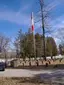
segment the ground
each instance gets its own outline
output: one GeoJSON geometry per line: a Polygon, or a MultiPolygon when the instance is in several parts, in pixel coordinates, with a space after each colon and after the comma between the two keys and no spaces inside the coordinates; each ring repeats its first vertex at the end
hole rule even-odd
{"type": "Polygon", "coordinates": [[[0,85],[50,85],[48,84],[47,84],[35,82],[28,81],[28,79],[26,82],[25,78],[0,78],[0,85]]]}
{"type": "Polygon", "coordinates": [[[0,72],[0,85],[2,84],[3,85],[26,85],[24,84],[29,85],[64,85],[64,70],[59,69],[45,70],[34,70],[20,69],[6,69],[4,72],[0,72]]]}
{"type": "Polygon", "coordinates": [[[58,66],[60,67],[63,68],[64,66],[64,59],[61,60],[59,60],[51,61],[51,68],[53,69],[49,69],[49,66],[44,69],[43,70],[43,65],[41,66],[37,66],[33,68],[31,66],[31,69],[20,69],[12,68],[14,69],[10,68],[5,69],[5,71],[0,72],[0,85],[64,85],[64,69],[59,69],[58,70],[58,66]],[[57,66],[54,68],[54,65],[57,65],[59,65],[57,66]],[[42,79],[43,80],[40,79],[41,77],[42,79]]]}

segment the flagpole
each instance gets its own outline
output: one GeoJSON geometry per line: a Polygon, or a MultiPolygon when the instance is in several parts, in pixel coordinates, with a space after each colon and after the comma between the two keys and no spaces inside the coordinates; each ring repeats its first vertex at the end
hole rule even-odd
{"type": "Polygon", "coordinates": [[[33,11],[31,15],[31,16],[32,28],[33,40],[34,47],[34,51],[35,61],[36,59],[36,48],[35,37],[34,25],[34,20],[33,11]]]}

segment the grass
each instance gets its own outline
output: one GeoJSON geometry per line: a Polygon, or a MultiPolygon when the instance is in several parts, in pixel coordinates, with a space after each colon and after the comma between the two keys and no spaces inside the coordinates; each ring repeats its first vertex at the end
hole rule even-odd
{"type": "Polygon", "coordinates": [[[45,83],[36,78],[37,79],[33,78],[18,78],[14,77],[12,78],[0,78],[0,85],[48,85],[50,84],[45,84],[45,83]]]}

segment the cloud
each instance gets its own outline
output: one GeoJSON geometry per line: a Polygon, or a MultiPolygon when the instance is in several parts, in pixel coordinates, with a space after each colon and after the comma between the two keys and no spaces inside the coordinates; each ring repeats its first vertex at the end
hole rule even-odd
{"type": "Polygon", "coordinates": [[[0,20],[6,20],[10,22],[17,23],[15,24],[24,25],[22,24],[27,25],[29,24],[29,16],[25,14],[19,14],[19,16],[16,16],[17,12],[9,11],[3,11],[1,12],[0,13],[0,20]]]}
{"type": "Polygon", "coordinates": [[[45,9],[46,11],[50,11],[54,8],[60,4],[60,2],[56,0],[55,1],[49,4],[45,9]]]}
{"type": "Polygon", "coordinates": [[[22,7],[21,5],[17,13],[17,16],[22,13],[22,12],[27,14],[29,8],[31,8],[31,4],[30,3],[26,4],[22,7]]]}
{"type": "MultiPolygon", "coordinates": [[[[59,2],[61,1],[54,0],[54,2],[49,3],[45,8],[45,3],[44,5],[44,9],[45,13],[44,11],[45,15],[46,13],[51,11],[52,10],[61,3],[59,2]]],[[[38,14],[41,14],[41,11],[39,11],[38,14]]]]}
{"type": "Polygon", "coordinates": [[[9,9],[5,4],[2,10],[2,6],[0,9],[0,20],[5,20],[10,22],[15,23],[19,25],[24,25],[29,26],[30,24],[30,14],[26,13],[29,12],[29,9],[27,9],[31,7],[31,4],[30,3],[26,3],[22,6],[21,4],[20,6],[18,10],[18,11],[13,10],[9,9]]]}
{"type": "MultiPolygon", "coordinates": [[[[0,11],[0,20],[6,20],[10,22],[15,23],[20,25],[24,25],[29,26],[31,25],[30,20],[30,14],[27,14],[26,10],[30,11],[27,9],[31,7],[31,3],[27,3],[29,4],[26,4],[22,7],[21,5],[19,9],[17,12],[15,12],[11,10],[7,10],[9,9],[5,10],[6,9],[1,10],[0,11]]],[[[51,8],[49,10],[53,9],[54,7],[58,5],[59,2],[55,1],[54,2],[49,4],[46,8],[51,8]]],[[[35,24],[35,28],[37,29],[41,27],[41,20],[40,22],[35,24]]],[[[51,24],[54,25],[54,23],[57,24],[55,23],[56,21],[56,20],[51,24]]],[[[50,19],[50,21],[51,21],[51,20],[50,19]]]]}
{"type": "MultiPolygon", "coordinates": [[[[48,14],[49,13],[49,11],[53,10],[54,8],[60,4],[60,0],[58,1],[57,0],[54,0],[54,2],[51,2],[50,4],[46,6],[44,9],[45,12],[44,12],[44,16],[46,16],[46,14],[48,14]]],[[[41,20],[40,20],[41,12],[39,11],[35,17],[35,22],[37,22],[37,23],[35,23],[36,29],[40,28],[42,25],[41,25],[41,20]],[[38,19],[37,17],[39,17],[38,19]],[[40,20],[40,21],[39,20],[40,20]],[[39,22],[38,22],[39,21],[39,22]]],[[[46,17],[45,23],[47,23],[50,22],[49,25],[50,25],[52,20],[50,18],[46,17]]]]}
{"type": "MultiPolygon", "coordinates": [[[[64,15],[60,15],[62,16],[57,16],[57,17],[53,19],[52,17],[52,19],[50,18],[47,19],[47,21],[49,24],[50,29],[51,33],[46,34],[49,36],[49,35],[53,37],[58,45],[60,43],[62,38],[64,35],[64,15]],[[62,31],[61,33],[59,32],[62,31]],[[63,36],[62,37],[62,35],[63,35],[63,36]]],[[[62,0],[57,0],[49,4],[46,8],[46,9],[50,9],[47,11],[50,11],[54,9],[55,7],[60,5],[61,3],[62,5],[62,0]]],[[[40,21],[37,25],[37,29],[36,29],[39,33],[40,29],[38,28],[40,25],[40,21]],[[38,24],[39,24],[39,25],[38,26],[38,24]],[[38,31],[38,29],[39,29],[39,30],[38,31]]]]}
{"type": "Polygon", "coordinates": [[[54,38],[58,46],[59,44],[64,42],[64,15],[62,15],[58,17],[54,20],[50,21],[51,27],[53,30],[50,35],[54,38]]]}
{"type": "Polygon", "coordinates": [[[60,29],[60,27],[64,27],[63,23],[64,25],[64,14],[58,17],[54,20],[52,20],[51,25],[55,27],[59,27],[60,29]]]}

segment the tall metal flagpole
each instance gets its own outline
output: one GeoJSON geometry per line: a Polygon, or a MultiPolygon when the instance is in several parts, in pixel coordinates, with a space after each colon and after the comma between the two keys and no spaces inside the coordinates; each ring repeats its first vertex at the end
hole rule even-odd
{"type": "Polygon", "coordinates": [[[40,1],[41,13],[42,20],[42,24],[43,36],[43,51],[44,55],[42,56],[44,56],[44,60],[46,60],[45,49],[45,32],[44,21],[43,8],[44,4],[43,0],[38,0],[40,1]]]}
{"type": "Polygon", "coordinates": [[[32,28],[33,39],[34,47],[34,54],[36,60],[36,47],[35,40],[35,36],[34,25],[34,20],[33,11],[31,15],[31,21],[32,25],[31,29],[32,28]]]}

